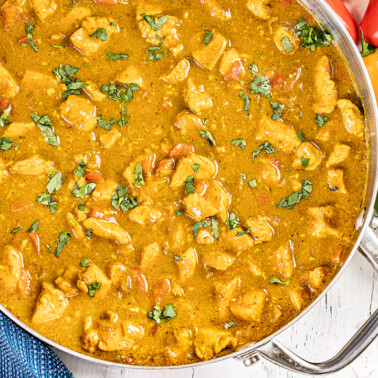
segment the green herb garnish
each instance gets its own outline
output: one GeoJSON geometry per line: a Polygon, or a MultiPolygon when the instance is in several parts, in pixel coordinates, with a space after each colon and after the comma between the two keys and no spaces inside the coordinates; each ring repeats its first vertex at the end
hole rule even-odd
{"type": "Polygon", "coordinates": [[[54,129],[51,121],[50,120],[48,115],[44,115],[40,117],[36,114],[31,114],[30,116],[33,121],[37,125],[44,135],[45,137],[46,142],[50,145],[57,147],[60,145],[58,137],[54,134],[54,129]]]}

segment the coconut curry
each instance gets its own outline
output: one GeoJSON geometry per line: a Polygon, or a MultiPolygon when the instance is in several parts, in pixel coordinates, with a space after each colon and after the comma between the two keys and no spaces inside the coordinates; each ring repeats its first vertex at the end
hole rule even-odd
{"type": "Polygon", "coordinates": [[[363,106],[346,62],[329,33],[295,0],[175,0],[165,1],[143,0],[0,0],[1,16],[0,37],[0,303],[33,329],[66,347],[102,359],[137,365],[176,365],[207,360],[265,338],[299,314],[331,280],[347,256],[356,217],[363,206],[367,176],[367,144],[363,106]]]}

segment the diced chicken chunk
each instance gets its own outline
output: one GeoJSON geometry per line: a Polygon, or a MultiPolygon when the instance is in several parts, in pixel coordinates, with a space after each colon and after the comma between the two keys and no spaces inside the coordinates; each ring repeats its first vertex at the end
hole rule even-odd
{"type": "Polygon", "coordinates": [[[201,66],[209,70],[213,69],[225,50],[228,44],[228,40],[216,31],[213,31],[213,34],[209,42],[205,45],[203,42],[206,35],[202,32],[197,34],[193,37],[192,46],[192,55],[196,62],[201,66]]]}
{"type": "Polygon", "coordinates": [[[22,7],[23,3],[22,1],[6,1],[0,8],[3,28],[10,29],[19,26],[23,25],[26,20],[26,16],[24,12],[22,7]]]}
{"type": "Polygon", "coordinates": [[[304,304],[304,300],[302,296],[302,294],[300,290],[296,288],[289,291],[290,295],[294,308],[300,311],[304,304]]]}
{"type": "Polygon", "coordinates": [[[317,289],[324,283],[325,277],[327,270],[325,267],[318,267],[316,268],[308,271],[306,277],[308,283],[313,289],[317,289]]]}
{"type": "Polygon", "coordinates": [[[195,163],[200,166],[195,176],[196,180],[203,180],[212,179],[215,175],[217,171],[217,167],[214,161],[207,158],[203,156],[193,153],[192,153],[185,157],[181,158],[178,164],[170,185],[174,188],[183,186],[186,179],[190,176],[194,176],[194,172],[192,167],[195,163]]]}
{"type": "Polygon", "coordinates": [[[261,277],[265,279],[266,277],[266,275],[259,266],[255,260],[251,259],[248,263],[248,269],[251,274],[257,277],[261,277]]]}
{"type": "Polygon", "coordinates": [[[255,217],[257,218],[249,218],[246,222],[246,223],[249,228],[254,240],[255,245],[256,244],[264,242],[269,241],[271,240],[274,234],[274,229],[270,226],[269,221],[270,219],[265,217],[259,216],[255,217]]]}
{"type": "Polygon", "coordinates": [[[328,186],[330,190],[336,191],[340,193],[345,194],[347,193],[347,191],[344,184],[344,180],[343,175],[344,177],[344,171],[341,169],[332,169],[328,171],[328,186]]]}
{"type": "Polygon", "coordinates": [[[61,290],[54,288],[52,284],[43,281],[41,291],[37,299],[31,321],[36,324],[41,324],[50,321],[59,319],[62,315],[68,305],[68,301],[61,290]]]}
{"type": "Polygon", "coordinates": [[[186,135],[190,133],[197,132],[202,129],[206,129],[206,128],[201,119],[199,116],[191,112],[187,111],[183,111],[178,114],[177,115],[175,121],[175,125],[180,131],[182,135],[186,135]]]}
{"type": "Polygon", "coordinates": [[[27,159],[16,162],[11,168],[11,174],[30,175],[37,176],[46,175],[53,170],[53,166],[51,162],[46,161],[38,155],[35,155],[27,159]]]}
{"type": "Polygon", "coordinates": [[[90,56],[94,54],[101,48],[107,44],[112,34],[119,32],[119,27],[115,23],[113,19],[105,17],[86,17],[82,22],[81,27],[77,30],[71,35],[70,39],[72,43],[82,54],[86,56],[90,56]],[[100,29],[104,29],[106,32],[106,38],[95,37],[94,33],[100,29]]]}
{"type": "Polygon", "coordinates": [[[0,156],[0,184],[5,181],[5,180],[9,175],[9,173],[7,169],[7,166],[4,160],[0,156]]]}
{"type": "Polygon", "coordinates": [[[270,6],[271,0],[247,0],[247,8],[257,17],[264,20],[268,20],[270,17],[271,10],[270,6]]]}
{"type": "Polygon", "coordinates": [[[114,180],[110,179],[106,179],[106,180],[100,182],[96,184],[96,187],[92,194],[92,198],[95,200],[106,200],[111,198],[111,197],[115,192],[118,185],[114,180]]]}
{"type": "Polygon", "coordinates": [[[211,15],[212,16],[217,18],[221,20],[227,20],[231,19],[231,12],[229,8],[224,8],[219,5],[217,1],[218,0],[201,0],[201,3],[205,5],[208,9],[211,15]]]}
{"type": "Polygon", "coordinates": [[[150,244],[143,248],[141,252],[141,268],[143,269],[147,269],[152,267],[158,263],[160,258],[163,256],[163,252],[159,243],[155,242],[155,243],[150,244]]]}
{"type": "Polygon", "coordinates": [[[23,296],[28,296],[31,292],[32,279],[28,271],[24,266],[22,253],[18,251],[12,247],[7,245],[8,246],[3,247],[0,253],[0,290],[11,293],[17,292],[23,296]]]}
{"type": "Polygon", "coordinates": [[[347,145],[337,143],[334,148],[330,155],[326,165],[329,167],[333,165],[336,165],[342,162],[348,158],[350,153],[351,148],[347,145]]]}
{"type": "Polygon", "coordinates": [[[214,242],[214,238],[210,231],[207,230],[202,228],[198,232],[196,239],[199,244],[206,245],[211,244],[214,242]]]}
{"type": "Polygon", "coordinates": [[[189,73],[190,68],[190,64],[188,60],[186,59],[182,59],[168,74],[161,76],[161,79],[166,82],[170,84],[177,84],[185,80],[187,77],[189,73]]]}
{"type": "Polygon", "coordinates": [[[264,115],[260,120],[259,124],[259,128],[256,135],[255,139],[259,141],[269,141],[273,146],[277,150],[281,151],[285,153],[292,153],[301,143],[297,136],[297,134],[292,126],[285,124],[282,122],[272,120],[269,116],[264,115]]]}
{"type": "Polygon", "coordinates": [[[338,98],[338,94],[335,82],[332,79],[330,62],[328,57],[324,55],[320,60],[316,63],[314,71],[314,80],[313,97],[314,101],[312,107],[314,112],[322,114],[323,113],[327,114],[331,113],[335,109],[338,98]]]}
{"type": "Polygon", "coordinates": [[[235,257],[229,254],[217,251],[209,251],[203,255],[202,262],[205,267],[209,267],[214,268],[214,269],[223,271],[228,269],[235,261],[235,257]]]}
{"type": "Polygon", "coordinates": [[[302,187],[302,185],[299,179],[299,177],[298,172],[297,174],[293,174],[288,177],[288,181],[290,184],[293,191],[300,191],[302,187]]]}
{"type": "Polygon", "coordinates": [[[326,205],[328,206],[316,207],[312,207],[308,208],[308,214],[312,217],[310,222],[311,226],[309,229],[312,236],[320,238],[335,237],[341,237],[342,234],[340,230],[332,227],[328,224],[327,219],[334,217],[334,209],[333,205],[326,205]]]}
{"type": "Polygon", "coordinates": [[[227,212],[230,200],[226,192],[220,184],[216,180],[204,181],[196,182],[195,194],[191,194],[184,198],[184,202],[186,207],[187,213],[194,219],[198,221],[217,214],[223,222],[227,220],[227,212]]]}
{"type": "Polygon", "coordinates": [[[60,21],[59,26],[59,32],[64,35],[66,36],[72,34],[80,25],[83,20],[91,15],[91,11],[89,8],[85,7],[80,7],[80,6],[74,8],[63,17],[60,21]]]}
{"type": "Polygon", "coordinates": [[[85,239],[86,236],[83,230],[83,229],[75,218],[72,213],[67,213],[67,215],[66,217],[68,225],[71,227],[73,235],[78,239],[82,239],[81,240],[85,239]]]}
{"type": "Polygon", "coordinates": [[[260,322],[267,296],[265,292],[261,290],[257,289],[253,289],[248,291],[234,302],[230,303],[230,309],[233,315],[243,320],[247,321],[256,322],[260,322]]]}
{"type": "Polygon", "coordinates": [[[19,88],[16,81],[15,80],[5,67],[1,64],[0,65],[0,94],[9,99],[10,98],[14,97],[17,93],[19,88]]]}
{"type": "Polygon", "coordinates": [[[272,158],[273,159],[265,158],[260,158],[257,163],[258,163],[259,167],[259,175],[264,182],[265,183],[269,185],[276,185],[280,182],[281,178],[281,174],[276,160],[272,158]]]}
{"type": "Polygon", "coordinates": [[[201,328],[195,332],[194,342],[195,352],[198,358],[202,360],[206,360],[210,359],[217,354],[222,350],[226,348],[232,348],[237,345],[237,341],[229,332],[225,331],[220,331],[215,329],[209,328],[207,329],[201,328]]]}
{"type": "Polygon", "coordinates": [[[100,102],[106,98],[106,95],[103,93],[101,91],[95,83],[91,81],[87,81],[87,86],[83,88],[84,90],[94,102],[100,102]]]}
{"type": "Polygon", "coordinates": [[[135,185],[134,184],[135,178],[135,166],[140,162],[142,162],[142,168],[143,174],[151,174],[151,173],[155,166],[156,154],[147,149],[144,154],[139,156],[134,160],[130,163],[128,167],[126,167],[123,173],[123,176],[129,184],[131,186],[135,185]]]}
{"type": "Polygon", "coordinates": [[[100,141],[102,145],[105,149],[110,149],[114,146],[116,142],[120,140],[121,136],[121,134],[117,129],[113,128],[113,129],[100,136],[100,141]]]}
{"type": "Polygon", "coordinates": [[[238,227],[226,232],[223,238],[224,246],[226,250],[234,252],[238,256],[240,253],[253,247],[253,241],[251,236],[247,233],[242,234],[238,236],[237,233],[243,233],[244,231],[242,228],[238,227]]]}
{"type": "Polygon", "coordinates": [[[144,80],[139,68],[137,66],[133,65],[129,65],[120,75],[118,79],[119,83],[130,84],[137,84],[140,88],[144,88],[144,80]]]}
{"type": "Polygon", "coordinates": [[[57,4],[55,0],[31,0],[32,5],[37,16],[40,20],[44,20],[48,17],[54,13],[57,7],[57,4]]]}
{"type": "Polygon", "coordinates": [[[357,106],[349,100],[343,99],[337,101],[337,105],[341,112],[343,120],[344,125],[348,132],[358,137],[363,137],[365,129],[364,119],[360,111],[357,106]]]}
{"type": "Polygon", "coordinates": [[[243,64],[241,60],[240,55],[237,50],[231,48],[224,53],[221,59],[219,69],[220,72],[225,79],[232,81],[237,81],[240,74],[245,72],[243,64]]]}
{"type": "Polygon", "coordinates": [[[223,317],[227,316],[229,309],[230,302],[233,298],[240,284],[240,277],[236,277],[228,282],[222,283],[224,282],[217,282],[214,286],[218,304],[218,309],[223,317]]]}
{"type": "Polygon", "coordinates": [[[69,297],[73,297],[79,294],[79,291],[76,285],[77,280],[79,275],[80,269],[78,266],[68,266],[65,270],[63,274],[55,280],[55,284],[63,293],[67,298],[69,297]]]}
{"type": "Polygon", "coordinates": [[[89,286],[97,282],[99,289],[95,292],[94,296],[97,298],[104,298],[108,293],[110,289],[111,284],[109,279],[105,273],[96,265],[91,262],[89,264],[82,268],[81,273],[80,271],[77,282],[77,286],[83,293],[88,293],[90,288],[89,286]]]}
{"type": "Polygon", "coordinates": [[[184,99],[189,108],[196,113],[201,114],[205,110],[211,108],[213,103],[211,97],[207,94],[204,91],[203,85],[199,86],[195,85],[190,77],[187,81],[184,94],[184,99]]]}
{"type": "Polygon", "coordinates": [[[41,92],[50,96],[57,94],[58,90],[58,84],[56,80],[52,74],[44,73],[36,71],[31,70],[27,70],[25,73],[23,78],[21,82],[21,89],[26,90],[32,92],[36,91],[41,92]]]}
{"type": "Polygon", "coordinates": [[[315,145],[309,142],[304,142],[296,149],[293,162],[293,166],[295,169],[314,170],[319,167],[323,159],[324,155],[322,151],[318,149],[315,145]]]}
{"type": "Polygon", "coordinates": [[[21,136],[26,136],[29,132],[35,130],[36,126],[33,122],[29,123],[19,122],[14,122],[9,125],[5,131],[2,136],[4,137],[11,138],[17,138],[21,136]]]}
{"type": "Polygon", "coordinates": [[[277,47],[282,53],[291,55],[295,53],[299,48],[300,46],[300,42],[299,38],[295,36],[292,30],[285,27],[281,26],[276,31],[273,38],[275,43],[277,47]]]}
{"type": "Polygon", "coordinates": [[[86,228],[92,230],[94,235],[108,239],[115,240],[118,244],[123,245],[128,243],[132,240],[129,235],[121,226],[116,223],[107,222],[94,218],[87,218],[83,223],[86,228]]]}
{"type": "Polygon", "coordinates": [[[283,275],[287,278],[291,278],[294,272],[294,266],[295,268],[293,257],[292,244],[289,242],[284,245],[281,246],[276,250],[275,255],[276,260],[277,264],[277,269],[279,273],[283,275]]]}
{"type": "Polygon", "coordinates": [[[62,118],[70,125],[78,129],[85,131],[92,131],[96,127],[97,123],[95,116],[96,116],[96,108],[94,104],[90,101],[82,97],[78,96],[69,96],[67,100],[60,105],[60,110],[62,118]]]}
{"type": "Polygon", "coordinates": [[[129,218],[135,222],[141,224],[141,225],[145,225],[148,223],[156,223],[163,219],[163,215],[161,211],[153,206],[152,204],[147,203],[136,207],[129,212],[129,218]]]}
{"type": "Polygon", "coordinates": [[[181,281],[184,281],[191,278],[194,274],[195,270],[198,260],[196,250],[193,248],[188,248],[181,256],[182,260],[180,260],[176,261],[176,262],[178,266],[179,273],[179,277],[181,281]]]}

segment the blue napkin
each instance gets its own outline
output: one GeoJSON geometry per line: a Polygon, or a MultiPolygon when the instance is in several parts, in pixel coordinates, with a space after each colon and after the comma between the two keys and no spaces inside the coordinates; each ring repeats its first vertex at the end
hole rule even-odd
{"type": "Polygon", "coordinates": [[[39,341],[22,330],[10,320],[0,312],[0,378],[7,378],[73,378],[73,375],[54,352],[47,347],[47,345],[39,341]]]}

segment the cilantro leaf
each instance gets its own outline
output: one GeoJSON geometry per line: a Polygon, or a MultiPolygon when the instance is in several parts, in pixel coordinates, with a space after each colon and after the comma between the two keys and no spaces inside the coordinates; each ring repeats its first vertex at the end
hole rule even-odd
{"type": "Polygon", "coordinates": [[[299,130],[297,133],[297,136],[300,141],[305,142],[306,142],[306,140],[304,136],[302,131],[299,130]]]}
{"type": "Polygon", "coordinates": [[[143,164],[142,162],[138,162],[135,166],[134,173],[134,181],[133,186],[138,185],[146,186],[143,178],[143,164]]]}
{"type": "Polygon", "coordinates": [[[192,176],[188,176],[186,180],[184,182],[186,189],[187,194],[193,194],[195,193],[194,184],[194,177],[192,176]]]}
{"type": "Polygon", "coordinates": [[[120,207],[123,212],[125,212],[134,208],[138,205],[138,199],[135,197],[129,197],[128,191],[128,187],[117,186],[116,190],[112,196],[111,195],[112,205],[117,211],[120,207]]]}
{"type": "Polygon", "coordinates": [[[33,121],[37,125],[44,135],[45,137],[46,142],[50,145],[57,147],[60,145],[59,139],[54,133],[54,129],[48,115],[44,115],[40,117],[36,114],[31,114],[30,116],[33,121]]]}
{"type": "Polygon", "coordinates": [[[161,29],[161,28],[164,24],[166,21],[168,17],[168,15],[166,15],[162,16],[157,19],[157,23],[148,15],[143,13],[141,16],[151,27],[155,32],[161,29]]]}
{"type": "Polygon", "coordinates": [[[209,224],[204,221],[200,221],[198,222],[193,224],[193,233],[194,237],[196,237],[199,231],[202,227],[206,228],[209,227],[209,224]]]}
{"type": "Polygon", "coordinates": [[[276,151],[274,147],[267,141],[263,143],[257,150],[252,153],[252,157],[255,158],[263,151],[264,151],[268,154],[274,153],[276,151]]]}
{"type": "Polygon", "coordinates": [[[247,111],[248,115],[250,114],[250,98],[242,91],[240,91],[239,96],[239,97],[243,99],[245,104],[244,105],[243,111],[247,111]]]}
{"type": "Polygon", "coordinates": [[[285,106],[283,104],[279,104],[274,102],[270,102],[270,105],[271,107],[274,111],[274,115],[272,116],[272,120],[277,120],[281,118],[282,116],[282,112],[285,106]]]}
{"type": "Polygon", "coordinates": [[[200,136],[207,139],[210,146],[213,147],[214,147],[215,143],[215,141],[210,131],[208,131],[200,130],[200,136]]]}
{"type": "Polygon", "coordinates": [[[240,147],[243,152],[246,146],[246,141],[243,139],[235,139],[230,142],[235,146],[240,147]]]}
{"type": "Polygon", "coordinates": [[[249,91],[252,93],[259,93],[265,96],[268,96],[271,90],[272,86],[269,82],[269,80],[263,76],[261,75],[260,75],[255,78],[255,80],[249,83],[249,91]]]}
{"type": "Polygon", "coordinates": [[[227,227],[228,225],[229,230],[232,230],[238,227],[240,223],[238,217],[237,219],[237,214],[239,213],[230,213],[226,221],[227,227]]]}
{"type": "Polygon", "coordinates": [[[302,158],[304,157],[300,158],[300,160],[302,164],[303,167],[308,167],[308,166],[310,159],[308,158],[302,158]]]}
{"type": "Polygon", "coordinates": [[[1,137],[0,140],[0,151],[5,151],[9,150],[13,146],[13,142],[11,138],[3,137],[1,137]]]}
{"type": "Polygon", "coordinates": [[[236,326],[235,322],[231,321],[224,323],[224,329],[226,330],[235,326],[236,326]]]}
{"type": "Polygon", "coordinates": [[[203,42],[201,42],[205,45],[208,45],[210,42],[213,36],[214,32],[213,30],[205,30],[205,35],[203,39],[203,42]]]}
{"type": "Polygon", "coordinates": [[[156,304],[153,309],[153,310],[148,312],[147,315],[148,318],[155,321],[157,325],[158,324],[161,324],[171,320],[175,317],[177,316],[177,311],[176,307],[172,304],[166,304],[163,308],[163,310],[161,310],[160,305],[156,304]]]}
{"type": "Polygon", "coordinates": [[[297,191],[293,193],[287,197],[278,202],[276,206],[279,208],[293,209],[293,206],[299,203],[303,197],[304,198],[307,199],[309,195],[312,191],[312,183],[307,180],[305,180],[302,184],[302,190],[301,192],[297,191]]]}
{"type": "Polygon", "coordinates": [[[107,58],[108,56],[109,60],[111,60],[115,61],[121,59],[119,60],[123,60],[127,58],[128,58],[128,54],[124,54],[122,53],[118,54],[109,52],[107,54],[107,58]]]}
{"type": "Polygon", "coordinates": [[[321,114],[317,114],[315,119],[319,127],[323,127],[325,124],[326,123],[330,121],[330,119],[328,117],[320,115],[321,114]]]}
{"type": "Polygon", "coordinates": [[[112,130],[112,125],[116,122],[112,117],[109,121],[103,120],[102,119],[102,115],[100,115],[95,117],[97,121],[99,126],[109,131],[112,130]]]}
{"type": "Polygon", "coordinates": [[[83,160],[79,163],[78,168],[77,167],[74,171],[74,173],[77,175],[78,179],[79,181],[81,177],[85,175],[85,171],[84,168],[86,165],[85,161],[83,160]]]}
{"type": "Polygon", "coordinates": [[[58,237],[57,242],[56,252],[55,253],[56,257],[60,257],[59,256],[64,247],[66,246],[69,241],[70,237],[71,236],[69,232],[61,232],[58,237]]]}
{"type": "Polygon", "coordinates": [[[63,182],[62,177],[60,172],[53,172],[50,176],[47,181],[48,181],[47,186],[46,184],[46,189],[49,194],[51,194],[55,191],[57,191],[61,189],[63,182]]]}
{"type": "Polygon", "coordinates": [[[290,278],[285,281],[281,281],[279,278],[275,277],[271,277],[269,281],[272,284],[276,284],[276,285],[278,284],[288,286],[290,283],[292,279],[290,278]]]}
{"type": "Polygon", "coordinates": [[[36,220],[27,231],[28,233],[32,233],[36,231],[38,229],[39,225],[39,220],[36,220]]]}
{"type": "Polygon", "coordinates": [[[91,298],[93,298],[95,296],[96,292],[100,290],[102,283],[100,282],[95,281],[87,286],[88,288],[88,293],[91,298]]]}
{"type": "Polygon", "coordinates": [[[79,186],[77,182],[75,182],[75,184],[72,190],[72,195],[77,199],[78,199],[82,200],[86,195],[90,195],[94,190],[96,187],[96,183],[87,183],[80,187],[79,186]]]}
{"type": "Polygon", "coordinates": [[[86,258],[85,258],[81,260],[80,263],[82,267],[86,266],[91,260],[92,259],[86,258]]]}
{"type": "Polygon", "coordinates": [[[8,123],[7,119],[10,115],[12,109],[12,105],[9,105],[3,112],[0,116],[0,127],[2,128],[8,123]]]}
{"type": "Polygon", "coordinates": [[[289,53],[293,51],[294,49],[293,45],[291,43],[290,39],[287,37],[285,37],[281,39],[281,42],[283,46],[287,53],[289,53]]]}
{"type": "Polygon", "coordinates": [[[53,72],[57,77],[59,81],[65,85],[67,89],[62,95],[63,98],[67,98],[71,95],[78,95],[81,93],[81,89],[89,85],[85,83],[76,78],[74,78],[80,69],[67,64],[64,67],[61,63],[53,72]]]}
{"type": "Polygon", "coordinates": [[[107,41],[108,40],[107,35],[107,30],[103,28],[98,28],[94,33],[89,36],[96,39],[99,39],[103,41],[107,41]]]}
{"type": "Polygon", "coordinates": [[[212,217],[211,220],[211,225],[213,233],[214,236],[217,241],[219,240],[219,232],[218,223],[216,219],[212,217]]]}

